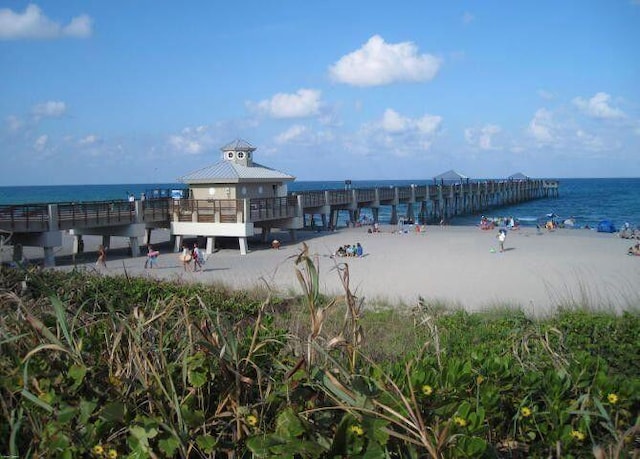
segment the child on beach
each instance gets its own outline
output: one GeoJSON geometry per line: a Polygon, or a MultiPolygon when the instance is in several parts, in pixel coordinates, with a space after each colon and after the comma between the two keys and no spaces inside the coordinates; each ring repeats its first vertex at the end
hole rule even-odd
{"type": "Polygon", "coordinates": [[[182,252],[179,258],[180,258],[181,262],[182,262],[184,271],[192,271],[191,265],[190,265],[192,258],[191,251],[185,242],[182,246],[182,252]]]}
{"type": "Polygon", "coordinates": [[[144,267],[145,269],[149,268],[152,269],[156,265],[159,252],[153,249],[152,245],[148,245],[148,252],[144,267]]]}
{"type": "Polygon", "coordinates": [[[193,249],[192,252],[192,256],[194,264],[194,272],[201,271],[205,262],[204,257],[202,252],[199,248],[197,243],[194,243],[193,249]]]}
{"type": "Polygon", "coordinates": [[[99,245],[98,250],[98,257],[96,263],[96,267],[98,268],[102,267],[107,268],[106,261],[106,251],[103,245],[99,245]]]}
{"type": "Polygon", "coordinates": [[[497,236],[498,241],[499,245],[499,250],[500,252],[504,252],[504,243],[506,239],[506,230],[502,229],[500,229],[497,236]]]}

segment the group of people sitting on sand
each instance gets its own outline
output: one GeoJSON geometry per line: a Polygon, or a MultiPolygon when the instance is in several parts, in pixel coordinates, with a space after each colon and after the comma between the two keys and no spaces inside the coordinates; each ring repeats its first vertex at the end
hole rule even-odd
{"type": "Polygon", "coordinates": [[[496,227],[506,227],[512,230],[519,229],[520,224],[518,220],[511,216],[509,217],[502,217],[490,219],[485,216],[482,216],[479,226],[481,230],[492,230],[496,227]]]}
{"type": "Polygon", "coordinates": [[[331,257],[363,257],[364,254],[362,245],[358,242],[353,245],[347,244],[340,247],[335,252],[331,257]]]}
{"type": "Polygon", "coordinates": [[[640,240],[640,227],[633,229],[629,223],[625,223],[622,230],[619,233],[619,237],[626,239],[636,239],[640,240]]]}

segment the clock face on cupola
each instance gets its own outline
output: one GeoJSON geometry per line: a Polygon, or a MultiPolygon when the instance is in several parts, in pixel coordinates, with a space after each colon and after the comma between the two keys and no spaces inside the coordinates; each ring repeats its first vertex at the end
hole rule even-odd
{"type": "Polygon", "coordinates": [[[233,162],[237,164],[249,167],[252,166],[252,154],[255,148],[246,142],[239,140],[228,145],[223,148],[223,156],[225,160],[233,162]]]}

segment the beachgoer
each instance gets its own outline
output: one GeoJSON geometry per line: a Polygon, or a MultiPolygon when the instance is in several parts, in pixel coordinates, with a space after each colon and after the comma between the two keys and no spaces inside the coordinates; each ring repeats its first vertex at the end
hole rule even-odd
{"type": "Polygon", "coordinates": [[[280,241],[276,239],[275,238],[272,242],[271,247],[274,249],[279,250],[279,249],[281,245],[280,241]]]}
{"type": "Polygon", "coordinates": [[[199,248],[197,243],[194,243],[194,245],[192,251],[192,256],[194,264],[194,272],[201,271],[205,262],[204,257],[202,252],[199,248]]]}
{"type": "Polygon", "coordinates": [[[159,253],[158,251],[154,250],[151,244],[149,244],[148,247],[147,259],[146,259],[144,267],[146,269],[148,268],[153,269],[157,262],[157,260],[159,253]]]}
{"type": "Polygon", "coordinates": [[[107,268],[106,261],[106,251],[103,245],[99,245],[97,253],[98,253],[98,257],[96,263],[96,267],[102,267],[107,268]]]}
{"type": "Polygon", "coordinates": [[[359,242],[356,245],[355,251],[355,255],[358,257],[362,257],[363,255],[363,248],[359,242]]]}
{"type": "Polygon", "coordinates": [[[500,252],[504,252],[504,243],[506,239],[506,230],[502,229],[500,230],[499,231],[497,237],[499,244],[499,250],[500,252]]]}
{"type": "Polygon", "coordinates": [[[640,256],[640,243],[638,243],[633,246],[631,246],[628,250],[628,255],[640,256]]]}
{"type": "Polygon", "coordinates": [[[180,258],[181,261],[183,265],[184,271],[192,271],[191,264],[192,258],[191,251],[186,243],[185,242],[182,246],[182,252],[179,258],[180,258]]]}

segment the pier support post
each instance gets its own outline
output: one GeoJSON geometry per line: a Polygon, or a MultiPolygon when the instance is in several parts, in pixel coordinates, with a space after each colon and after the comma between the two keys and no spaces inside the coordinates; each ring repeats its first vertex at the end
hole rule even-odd
{"type": "Polygon", "coordinates": [[[131,256],[133,257],[137,257],[140,255],[139,238],[135,236],[133,237],[129,237],[129,241],[131,250],[131,256]]]}
{"type": "Polygon", "coordinates": [[[290,237],[293,242],[297,241],[297,233],[296,229],[290,229],[289,231],[290,237]]]}
{"type": "Polygon", "coordinates": [[[327,229],[327,215],[323,213],[322,215],[321,213],[322,225],[324,230],[326,231],[327,229]]]}
{"type": "Polygon", "coordinates": [[[247,237],[239,237],[238,239],[239,243],[240,253],[242,255],[247,255],[248,251],[247,237]]]}
{"type": "Polygon", "coordinates": [[[55,265],[54,247],[44,247],[44,267],[54,267],[55,265]]]}
{"type": "Polygon", "coordinates": [[[372,211],[373,219],[374,223],[379,223],[379,208],[375,207],[371,209],[373,210],[372,211]]]}
{"type": "Polygon", "coordinates": [[[398,222],[397,207],[396,205],[392,205],[391,219],[390,222],[391,225],[396,225],[398,222]]]}
{"type": "Polygon", "coordinates": [[[183,240],[183,236],[181,235],[175,235],[175,245],[174,243],[175,252],[179,252],[181,249],[183,240]]]}
{"type": "Polygon", "coordinates": [[[209,235],[206,239],[206,244],[205,253],[210,256],[213,252],[215,248],[215,237],[209,235]]]}
{"type": "Polygon", "coordinates": [[[82,235],[74,235],[72,253],[74,255],[85,252],[84,251],[84,243],[82,235]]]}
{"type": "Polygon", "coordinates": [[[102,244],[105,249],[109,247],[110,245],[110,236],[108,235],[103,235],[102,238],[102,244]]]}
{"type": "Polygon", "coordinates": [[[145,233],[143,239],[143,245],[147,245],[151,242],[151,238],[152,228],[145,228],[145,233]]]}

